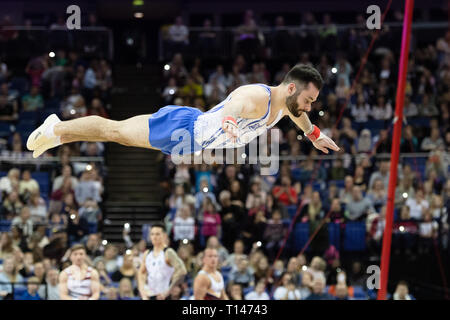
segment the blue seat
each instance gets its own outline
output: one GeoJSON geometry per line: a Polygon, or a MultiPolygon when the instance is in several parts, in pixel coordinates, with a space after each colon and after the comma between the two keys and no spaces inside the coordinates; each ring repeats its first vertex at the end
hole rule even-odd
{"type": "Polygon", "coordinates": [[[31,120],[35,122],[39,120],[39,112],[35,111],[24,111],[19,114],[19,121],[26,120],[31,120]]]}
{"type": "Polygon", "coordinates": [[[41,194],[48,194],[50,191],[50,182],[49,173],[47,172],[35,172],[31,173],[32,178],[36,180],[38,182],[40,189],[41,194]]]}
{"type": "Polygon", "coordinates": [[[252,286],[250,286],[246,288],[243,288],[243,292],[244,296],[248,294],[249,293],[254,290],[254,287],[252,286]]]}
{"type": "Polygon", "coordinates": [[[57,109],[59,110],[61,101],[59,99],[55,98],[48,99],[50,100],[45,101],[44,108],[45,109],[47,110],[52,109],[54,110],[57,109]]]}
{"type": "Polygon", "coordinates": [[[329,241],[330,245],[334,245],[337,250],[341,249],[340,248],[340,224],[334,223],[328,223],[328,225],[329,241]]]}
{"type": "Polygon", "coordinates": [[[149,237],[150,226],[149,224],[146,224],[142,225],[142,238],[146,241],[148,241],[149,237]]]}
{"type": "Polygon", "coordinates": [[[88,231],[90,234],[95,233],[97,233],[98,228],[98,224],[96,223],[88,223],[89,227],[89,231],[88,231]]]}
{"type": "Polygon", "coordinates": [[[0,220],[0,232],[9,232],[11,229],[11,221],[9,220],[0,220]]]}
{"type": "Polygon", "coordinates": [[[6,122],[0,122],[0,137],[6,137],[10,136],[11,132],[11,124],[10,124],[6,122]]]}
{"type": "MultiPolygon", "coordinates": [[[[297,253],[298,252],[302,249],[308,240],[309,238],[309,223],[297,223],[294,228],[294,249],[297,253]]],[[[308,246],[307,251],[310,250],[308,246]]]]}
{"type": "Polygon", "coordinates": [[[14,289],[14,300],[21,300],[22,295],[27,291],[27,290],[25,286],[15,286],[14,289]]]}
{"type": "Polygon", "coordinates": [[[232,267],[230,266],[225,266],[221,268],[221,272],[224,273],[229,273],[231,271],[232,267]]]}
{"type": "Polygon", "coordinates": [[[348,222],[345,227],[344,236],[344,251],[364,251],[366,248],[366,227],[365,222],[348,222]]]}
{"type": "Polygon", "coordinates": [[[297,209],[297,205],[291,205],[286,207],[289,215],[290,220],[291,219],[293,219],[296,213],[297,209]]]}
{"type": "Polygon", "coordinates": [[[343,189],[345,186],[345,181],[343,180],[331,180],[330,179],[329,184],[332,183],[334,183],[338,189],[343,189]]]}
{"type": "Polygon", "coordinates": [[[368,296],[366,292],[365,292],[361,286],[355,286],[353,287],[354,293],[354,298],[357,299],[364,299],[364,300],[368,298],[368,296]]]}

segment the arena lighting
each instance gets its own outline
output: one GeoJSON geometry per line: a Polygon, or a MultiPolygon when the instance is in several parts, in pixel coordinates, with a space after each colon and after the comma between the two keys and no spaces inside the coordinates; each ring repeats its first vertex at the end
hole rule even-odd
{"type": "Polygon", "coordinates": [[[262,244],[261,241],[259,241],[255,244],[259,247],[261,247],[262,244]]]}
{"type": "Polygon", "coordinates": [[[172,95],[176,92],[175,91],[174,89],[170,89],[169,92],[170,95],[172,95]]]}
{"type": "Polygon", "coordinates": [[[297,140],[302,140],[302,136],[301,135],[297,135],[297,140]]]}
{"type": "Polygon", "coordinates": [[[130,228],[130,224],[129,223],[125,223],[124,226],[125,229],[129,229],[130,228]]]}
{"type": "Polygon", "coordinates": [[[107,240],[103,240],[102,243],[102,245],[106,246],[108,242],[107,240]]]}
{"type": "Polygon", "coordinates": [[[319,116],[324,116],[324,112],[323,111],[319,111],[319,116]]]}
{"type": "Polygon", "coordinates": [[[133,252],[129,249],[127,249],[125,253],[127,254],[125,255],[128,255],[132,253],[133,252]]]}
{"type": "Polygon", "coordinates": [[[134,40],[133,39],[129,37],[129,38],[126,39],[126,41],[127,45],[132,46],[134,44],[134,40]]]}
{"type": "Polygon", "coordinates": [[[183,239],[182,243],[183,241],[183,244],[188,244],[188,239],[183,239]]]}
{"type": "Polygon", "coordinates": [[[337,68],[333,67],[331,70],[331,71],[333,74],[337,73],[337,68]]]}
{"type": "Polygon", "coordinates": [[[168,71],[169,69],[170,71],[170,65],[166,64],[165,66],[164,64],[164,70],[168,71]]]}
{"type": "Polygon", "coordinates": [[[76,214],[71,214],[70,217],[73,221],[74,220],[76,216],[74,215],[76,214]]]}
{"type": "Polygon", "coordinates": [[[307,270],[307,266],[305,264],[303,267],[302,265],[302,270],[305,271],[307,270]]]}
{"type": "Polygon", "coordinates": [[[404,232],[405,230],[404,226],[400,226],[399,228],[400,232],[404,232]]]}
{"type": "Polygon", "coordinates": [[[247,156],[246,153],[242,153],[241,156],[244,160],[247,156]]]}
{"type": "Polygon", "coordinates": [[[71,109],[70,112],[71,115],[74,115],[76,113],[75,109],[71,109]]]}
{"type": "Polygon", "coordinates": [[[139,19],[144,17],[144,14],[141,12],[135,12],[134,15],[135,18],[139,19]]]}
{"type": "Polygon", "coordinates": [[[208,188],[206,187],[205,186],[202,190],[204,191],[202,192],[206,192],[204,193],[208,192],[208,188]]]}
{"type": "Polygon", "coordinates": [[[86,167],[87,172],[88,171],[92,170],[92,165],[88,164],[86,167]]]}
{"type": "Polygon", "coordinates": [[[408,195],[405,191],[402,195],[404,199],[405,197],[405,200],[408,196],[408,195]]]}
{"type": "Polygon", "coordinates": [[[55,54],[52,50],[50,53],[49,51],[49,57],[53,58],[54,56],[55,58],[55,54]]]}

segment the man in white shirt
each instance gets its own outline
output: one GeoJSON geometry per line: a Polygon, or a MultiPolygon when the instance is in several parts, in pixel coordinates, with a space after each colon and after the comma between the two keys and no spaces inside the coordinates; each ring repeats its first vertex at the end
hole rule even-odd
{"type": "Polygon", "coordinates": [[[43,299],[50,300],[60,300],[58,282],[59,272],[57,269],[51,268],[47,273],[46,278],[46,282],[47,286],[43,285],[41,285],[38,292],[39,296],[43,299]]]}
{"type": "Polygon", "coordinates": [[[65,179],[67,178],[71,179],[72,183],[72,188],[75,189],[78,183],[78,181],[76,177],[72,176],[72,169],[70,165],[65,165],[63,168],[62,173],[60,176],[56,177],[53,183],[53,186],[52,191],[55,191],[61,188],[65,179]]]}

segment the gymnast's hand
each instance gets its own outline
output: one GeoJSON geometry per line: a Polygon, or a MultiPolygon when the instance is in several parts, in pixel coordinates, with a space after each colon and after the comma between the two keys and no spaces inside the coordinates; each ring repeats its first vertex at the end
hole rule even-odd
{"type": "Polygon", "coordinates": [[[316,148],[327,154],[329,153],[328,149],[334,150],[335,151],[339,151],[340,149],[333,140],[321,132],[318,138],[313,142],[312,143],[314,146],[316,148]]]}
{"type": "Polygon", "coordinates": [[[222,128],[226,134],[227,139],[232,139],[230,140],[234,143],[236,142],[238,137],[239,137],[239,130],[236,119],[234,117],[228,116],[224,118],[222,122],[222,128]]]}

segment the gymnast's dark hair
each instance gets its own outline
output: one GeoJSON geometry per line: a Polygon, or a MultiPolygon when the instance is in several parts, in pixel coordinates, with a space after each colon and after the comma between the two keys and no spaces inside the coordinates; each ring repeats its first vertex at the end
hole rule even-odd
{"type": "Polygon", "coordinates": [[[322,77],[318,71],[314,68],[308,65],[302,64],[297,64],[287,73],[282,83],[285,84],[292,82],[297,82],[302,85],[306,86],[310,82],[320,91],[323,85],[323,81],[322,77]]]}
{"type": "Polygon", "coordinates": [[[157,228],[161,228],[163,232],[166,232],[166,229],[164,223],[160,222],[156,222],[152,224],[150,229],[152,229],[156,227],[157,228]]]}

